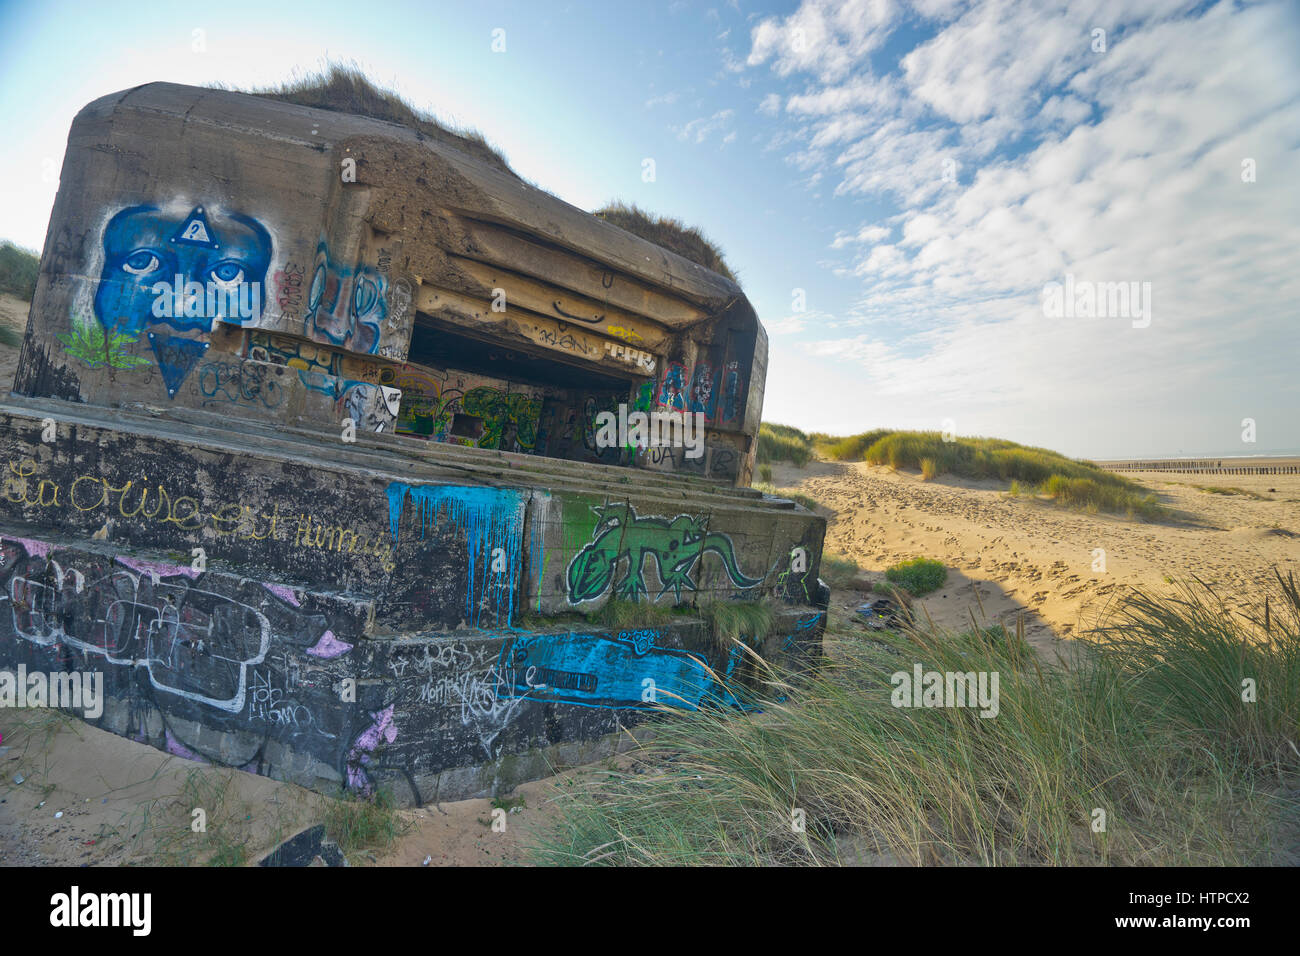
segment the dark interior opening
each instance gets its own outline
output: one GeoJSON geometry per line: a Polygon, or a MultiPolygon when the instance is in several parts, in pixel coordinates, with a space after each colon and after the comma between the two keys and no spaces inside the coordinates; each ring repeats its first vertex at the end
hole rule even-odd
{"type": "Polygon", "coordinates": [[[441,368],[450,368],[527,385],[559,387],[587,392],[625,392],[634,378],[606,374],[581,365],[563,361],[558,352],[533,353],[472,337],[421,314],[417,316],[408,357],[410,363],[441,368]]]}

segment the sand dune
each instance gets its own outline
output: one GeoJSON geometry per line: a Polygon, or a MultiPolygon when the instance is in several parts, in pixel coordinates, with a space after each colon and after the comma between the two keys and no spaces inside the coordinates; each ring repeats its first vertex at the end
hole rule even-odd
{"type": "MultiPolygon", "coordinates": [[[[1110,604],[1130,587],[1169,590],[1171,581],[1200,577],[1240,607],[1254,602],[1276,567],[1283,572],[1300,570],[1300,475],[1231,476],[1230,486],[1261,496],[1213,494],[1196,486],[1229,484],[1222,478],[1143,473],[1130,476],[1155,491],[1177,517],[1169,523],[1143,523],[1118,516],[1071,511],[1028,497],[1011,498],[998,482],[971,482],[944,476],[927,483],[917,475],[859,463],[814,462],[804,469],[782,464],[773,468],[776,486],[796,489],[826,505],[831,513],[826,550],[853,558],[869,572],[864,581],[879,580],[888,566],[912,556],[941,559],[950,569],[948,585],[920,602],[940,625],[968,626],[970,613],[1007,624],[1023,613],[1030,642],[1044,651],[1099,624],[1110,604]]],[[[834,605],[843,610],[857,605],[862,596],[846,590],[834,596],[834,605]]]]}

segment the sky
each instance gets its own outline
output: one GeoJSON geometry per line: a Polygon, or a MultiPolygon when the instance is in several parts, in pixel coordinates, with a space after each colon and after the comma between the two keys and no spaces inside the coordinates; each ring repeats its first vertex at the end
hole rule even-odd
{"type": "Polygon", "coordinates": [[[8,175],[0,177],[0,237],[41,249],[72,117],[93,98],[155,80],[249,88],[282,82],[336,60],[354,64],[441,120],[479,129],[523,177],[586,211],[617,198],[698,226],[720,246],[771,336],[763,419],[840,435],[889,426],[1002,437],[1083,457],[1300,454],[1300,2],[1188,3],[1171,0],[1080,0],[1070,3],[861,0],[667,2],[257,3],[122,5],[0,1],[0,110],[8,175]]]}

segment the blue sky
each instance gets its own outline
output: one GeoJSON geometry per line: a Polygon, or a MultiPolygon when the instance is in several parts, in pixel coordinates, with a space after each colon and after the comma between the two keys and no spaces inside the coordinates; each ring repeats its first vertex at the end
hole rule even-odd
{"type": "Polygon", "coordinates": [[[41,248],[71,118],[97,96],[154,80],[251,86],[275,83],[332,59],[353,62],[438,117],[477,128],[530,180],[586,210],[616,197],[698,225],[721,246],[772,335],[764,419],[841,434],[886,425],[994,435],[1086,456],[1300,453],[1300,4],[1093,0],[1067,3],[857,0],[843,2],[451,3],[0,4],[0,98],[9,174],[0,178],[0,237],[41,248]],[[1150,320],[1045,316],[1042,289],[1068,274],[1081,283],[1150,282],[1150,320]],[[1244,418],[1255,421],[1255,443],[1242,442],[1244,418]],[[646,158],[655,160],[655,181],[641,179],[646,158]],[[504,30],[505,52],[491,50],[496,29],[504,30]]]}

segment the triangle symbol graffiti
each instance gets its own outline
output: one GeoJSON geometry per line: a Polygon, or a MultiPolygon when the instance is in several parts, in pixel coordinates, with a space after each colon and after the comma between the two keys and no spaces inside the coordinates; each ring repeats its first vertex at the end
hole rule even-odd
{"type": "Polygon", "coordinates": [[[189,374],[209,347],[209,343],[181,337],[149,332],[148,337],[156,358],[169,398],[173,398],[189,374]]]}
{"type": "Polygon", "coordinates": [[[219,246],[207,221],[206,215],[202,206],[198,206],[192,211],[176,234],[172,238],[172,242],[184,243],[209,247],[215,249],[219,246]]]}

